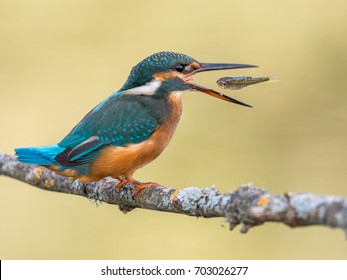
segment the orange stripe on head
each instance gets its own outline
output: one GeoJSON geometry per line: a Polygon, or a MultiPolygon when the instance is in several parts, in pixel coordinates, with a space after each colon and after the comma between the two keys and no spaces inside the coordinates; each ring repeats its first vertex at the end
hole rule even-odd
{"type": "Polygon", "coordinates": [[[188,83],[192,82],[192,74],[194,71],[195,70],[201,68],[201,65],[197,62],[192,62],[191,64],[187,65],[184,66],[184,69],[182,69],[182,72],[179,72],[172,70],[165,72],[161,72],[153,74],[153,77],[158,80],[160,81],[164,81],[176,78],[178,78],[188,83]]]}

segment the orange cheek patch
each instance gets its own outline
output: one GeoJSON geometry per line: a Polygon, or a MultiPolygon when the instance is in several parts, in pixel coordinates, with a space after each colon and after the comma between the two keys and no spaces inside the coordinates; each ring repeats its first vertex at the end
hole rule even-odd
{"type": "Polygon", "coordinates": [[[169,71],[167,72],[161,72],[153,74],[153,77],[158,80],[161,81],[169,80],[172,79],[177,78],[177,77],[182,79],[182,77],[183,75],[179,73],[173,71],[169,71]]]}

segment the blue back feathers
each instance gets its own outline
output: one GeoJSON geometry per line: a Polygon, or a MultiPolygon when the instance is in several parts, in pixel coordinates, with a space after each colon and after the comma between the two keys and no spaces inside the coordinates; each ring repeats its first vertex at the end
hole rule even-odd
{"type": "Polygon", "coordinates": [[[119,146],[123,146],[140,143],[148,139],[158,126],[164,119],[168,112],[167,104],[159,99],[115,93],[87,114],[79,124],[57,145],[41,147],[19,148],[15,150],[19,161],[34,164],[47,165],[58,164],[61,171],[69,168],[84,173],[88,173],[88,163],[93,162],[99,155],[102,149],[110,145],[119,146]]]}

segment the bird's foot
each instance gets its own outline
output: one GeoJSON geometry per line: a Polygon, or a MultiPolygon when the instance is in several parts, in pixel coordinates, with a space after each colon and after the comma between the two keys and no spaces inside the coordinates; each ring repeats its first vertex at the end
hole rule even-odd
{"type": "Polygon", "coordinates": [[[157,187],[161,186],[160,184],[152,182],[148,182],[144,183],[136,181],[138,182],[134,183],[134,184],[136,187],[134,192],[134,196],[137,196],[139,192],[143,189],[147,188],[148,187],[157,187]]]}
{"type": "Polygon", "coordinates": [[[121,188],[126,184],[130,184],[135,186],[134,196],[137,196],[140,191],[145,188],[150,187],[157,187],[161,186],[160,184],[152,182],[145,182],[147,183],[140,182],[134,179],[127,180],[118,178],[116,179],[119,179],[119,183],[116,185],[116,189],[120,189],[121,188]]]}

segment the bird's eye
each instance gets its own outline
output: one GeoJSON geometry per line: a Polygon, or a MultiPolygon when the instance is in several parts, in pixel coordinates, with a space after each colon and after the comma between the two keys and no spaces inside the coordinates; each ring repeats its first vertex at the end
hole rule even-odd
{"type": "Polygon", "coordinates": [[[184,71],[185,67],[185,65],[181,64],[177,65],[176,64],[175,69],[176,71],[181,73],[182,72],[184,71]]]}

